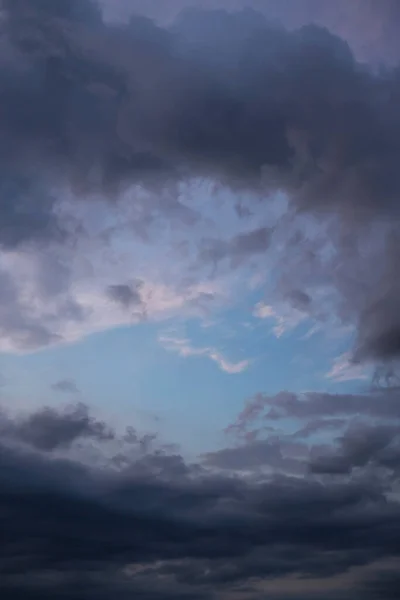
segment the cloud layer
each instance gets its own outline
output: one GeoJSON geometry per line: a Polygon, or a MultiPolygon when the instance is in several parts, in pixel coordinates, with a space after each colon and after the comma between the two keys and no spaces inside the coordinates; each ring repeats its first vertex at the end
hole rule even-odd
{"type": "MultiPolygon", "coordinates": [[[[398,44],[399,4],[391,1],[371,2],[238,2],[234,12],[215,0],[179,13],[188,2],[148,3],[125,2],[128,9],[149,13],[113,21],[111,6],[107,17],[92,0],[0,0],[0,352],[25,352],[59,343],[75,342],[89,333],[151,320],[210,316],[215,307],[240,301],[258,279],[265,297],[252,300],[247,319],[274,320],[276,338],[303,325],[351,332],[352,348],[341,354],[326,377],[342,381],[364,377],[371,365],[376,370],[370,391],[335,394],[322,392],[255,394],[227,430],[229,442],[193,460],[155,435],[131,428],[121,431],[99,418],[84,403],[42,407],[29,414],[0,413],[0,571],[2,598],[13,600],[141,598],[152,600],[272,599],[381,600],[397,597],[399,556],[400,410],[396,371],[400,352],[400,245],[399,241],[400,143],[398,44]],[[366,48],[367,38],[382,48],[380,53],[366,48]],[[354,23],[363,16],[364,32],[354,23]]],[[[160,344],[183,357],[206,357],[237,381],[251,364],[248,358],[233,361],[213,343],[197,344],[183,337],[163,337],[160,344]]],[[[81,398],[74,380],[55,377],[52,389],[58,397],[81,398]]]]}
{"type": "MultiPolygon", "coordinates": [[[[308,445],[286,438],[256,442],[208,454],[195,464],[185,461],[183,457],[154,442],[150,446],[132,427],[123,435],[93,417],[83,404],[64,412],[47,409],[23,417],[2,416],[1,464],[0,469],[3,540],[0,561],[0,568],[6,599],[48,597],[61,591],[66,598],[125,597],[138,592],[152,598],[210,598],[246,593],[257,599],[271,588],[272,597],[300,599],[314,581],[325,580],[327,599],[342,589],[343,597],[387,597],[375,591],[382,567],[392,577],[394,561],[399,559],[398,532],[400,513],[396,489],[399,481],[400,423],[397,416],[390,426],[349,427],[338,444],[308,445]],[[89,438],[95,441],[98,455],[86,453],[89,447],[81,442],[89,438]],[[282,591],[272,594],[277,581],[282,591]],[[297,581],[296,591],[289,589],[292,581],[297,581]]],[[[347,406],[349,398],[335,398],[347,406]]]]}

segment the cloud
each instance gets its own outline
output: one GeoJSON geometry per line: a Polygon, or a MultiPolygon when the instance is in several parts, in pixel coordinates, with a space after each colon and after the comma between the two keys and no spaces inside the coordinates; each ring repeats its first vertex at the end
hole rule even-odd
{"type": "Polygon", "coordinates": [[[217,350],[211,347],[196,347],[192,346],[189,340],[185,339],[177,338],[166,336],[162,336],[158,339],[165,349],[176,353],[183,357],[205,357],[216,363],[221,370],[229,374],[239,374],[246,370],[250,365],[250,360],[246,359],[236,362],[232,362],[217,350]]]}
{"type": "Polygon", "coordinates": [[[259,319],[271,319],[276,321],[276,324],[273,328],[273,332],[276,337],[279,338],[285,333],[298,327],[307,317],[307,315],[300,311],[289,306],[287,307],[276,308],[263,302],[260,302],[256,304],[252,315],[259,319]]]}
{"type": "Polygon", "coordinates": [[[350,427],[338,440],[338,446],[335,450],[330,449],[324,455],[320,455],[311,462],[311,468],[314,473],[321,473],[346,474],[351,473],[353,469],[363,467],[372,464],[397,471],[400,457],[400,425],[393,425],[369,426],[361,425],[350,427]]]}
{"type": "Polygon", "coordinates": [[[5,250],[14,248],[27,240],[35,242],[46,239],[50,242],[64,239],[62,225],[57,216],[55,209],[55,200],[48,188],[46,181],[41,181],[32,175],[14,173],[0,164],[0,212],[2,216],[0,230],[0,247],[5,250]]]}
{"type": "Polygon", "coordinates": [[[121,326],[131,326],[146,319],[153,320],[162,320],[175,315],[205,316],[208,309],[223,298],[225,292],[220,283],[203,280],[182,282],[166,269],[161,275],[147,259],[138,267],[133,253],[138,253],[138,244],[131,242],[127,247],[129,251],[121,256],[114,251],[115,240],[107,253],[104,249],[102,241],[97,239],[93,242],[79,241],[74,248],[65,247],[29,252],[17,250],[0,255],[0,279],[2,283],[0,317],[0,352],[30,352],[50,345],[75,342],[90,334],[121,326]],[[141,275],[140,280],[122,284],[126,272],[136,270],[141,275]]]}
{"type": "Polygon", "coordinates": [[[369,375],[363,366],[354,365],[351,360],[351,356],[349,353],[345,353],[335,359],[332,368],[326,375],[327,378],[337,382],[342,382],[358,380],[365,380],[369,378],[369,375]]]}
{"type": "MultiPolygon", "coordinates": [[[[346,17],[364,15],[367,33],[373,36],[372,23],[377,22],[396,32],[398,13],[394,2],[364,3],[362,12],[358,2],[340,4],[290,3],[268,3],[267,16],[285,20],[288,30],[254,11],[188,10],[171,22],[162,17],[158,24],[140,15],[133,16],[128,23],[109,23],[91,0],[82,0],[78,9],[72,0],[63,0],[57,9],[39,0],[3,1],[1,80],[2,98],[1,132],[0,246],[7,253],[19,248],[71,246],[89,235],[78,216],[97,194],[112,201],[131,194],[130,231],[142,240],[179,222],[189,229],[185,240],[171,241],[207,260],[219,261],[227,257],[236,268],[253,257],[259,260],[279,248],[275,266],[277,295],[300,311],[326,322],[326,314],[356,329],[355,360],[395,360],[400,353],[397,309],[399,256],[397,202],[400,186],[397,165],[400,138],[397,105],[398,71],[389,67],[380,73],[355,59],[347,42],[315,23],[332,26],[335,32],[342,32],[357,45],[357,33],[346,17]],[[287,198],[289,217],[272,229],[255,217],[253,230],[240,231],[227,240],[206,236],[200,244],[192,232],[202,218],[181,199],[176,186],[204,179],[234,192],[233,206],[241,205],[243,215],[264,216],[264,207],[279,193],[287,198]],[[62,208],[69,193],[74,199],[68,218],[62,208]],[[307,219],[316,232],[313,240],[303,226],[307,219]],[[320,290],[330,291],[320,307],[320,290]]],[[[68,299],[55,312],[76,316],[68,331],[18,310],[22,301],[15,291],[15,306],[10,311],[10,335],[4,331],[4,347],[32,348],[80,336],[71,332],[93,312],[97,322],[106,321],[103,296],[121,299],[122,286],[128,285],[125,272],[118,281],[103,281],[101,298],[91,290],[81,290],[85,303],[68,299]],[[101,319],[95,308],[103,305],[101,319]]],[[[119,300],[107,327],[126,321],[115,312],[123,309],[119,300]]],[[[133,319],[143,318],[145,307],[135,304],[133,319]]],[[[185,264],[186,274],[192,275],[191,265],[185,264]]],[[[143,280],[143,273],[135,273],[134,279],[143,280]]],[[[149,12],[160,12],[155,3],[149,12]]]]}
{"type": "Polygon", "coordinates": [[[263,254],[270,247],[271,232],[269,228],[265,227],[261,227],[249,232],[238,234],[228,241],[214,240],[208,240],[203,242],[204,247],[201,253],[201,259],[205,261],[211,260],[216,265],[221,261],[225,259],[229,259],[232,266],[237,267],[248,258],[258,254],[263,254]]]}
{"type": "Polygon", "coordinates": [[[398,588],[399,580],[398,572],[392,569],[390,563],[388,566],[384,565],[374,570],[363,584],[364,592],[367,598],[387,598],[387,600],[395,600],[398,588]]]}
{"type": "Polygon", "coordinates": [[[325,435],[330,432],[344,429],[347,423],[346,418],[342,417],[325,417],[320,418],[312,418],[293,433],[293,439],[306,439],[316,434],[323,434],[325,435]]]}
{"type": "Polygon", "coordinates": [[[276,0],[170,0],[167,4],[154,0],[116,0],[112,3],[107,0],[101,0],[108,18],[127,20],[133,12],[144,14],[163,23],[173,20],[179,12],[193,6],[210,9],[224,9],[230,11],[236,11],[244,7],[251,7],[265,14],[267,18],[280,21],[287,27],[292,28],[313,23],[326,27],[347,40],[360,59],[377,62],[397,63],[400,53],[398,39],[396,33],[396,24],[400,15],[396,0],[383,0],[379,4],[371,0],[337,0],[334,4],[328,0],[287,0],[283,2],[276,0]]]}
{"type": "Polygon", "coordinates": [[[399,388],[382,388],[373,393],[347,394],[332,394],[324,392],[306,392],[299,394],[283,391],[275,395],[271,395],[259,393],[249,399],[235,421],[227,429],[227,433],[233,433],[243,436],[247,432],[248,428],[261,423],[275,427],[289,419],[293,420],[303,427],[324,431],[325,424],[328,429],[339,427],[341,422],[335,419],[345,419],[344,424],[350,419],[361,417],[377,421],[394,420],[400,419],[398,407],[399,397],[399,388]]]}
{"type": "MultiPolygon", "coordinates": [[[[376,369],[371,392],[339,394],[320,392],[255,394],[227,430],[236,436],[230,446],[211,448],[196,460],[161,442],[157,435],[129,427],[121,433],[82,404],[43,407],[30,414],[0,414],[0,577],[5,600],[133,598],[198,600],[262,598],[274,600],[395,598],[399,558],[399,502],[400,417],[396,367],[400,356],[398,199],[400,191],[399,71],[391,67],[398,59],[399,2],[296,0],[247,3],[262,13],[243,7],[243,2],[203,1],[203,7],[177,14],[186,2],[126,2],[129,9],[145,10],[155,21],[136,14],[122,22],[110,22],[92,0],[0,0],[0,351],[27,352],[55,344],[74,342],[93,332],[149,320],[208,316],[218,304],[240,298],[256,280],[267,287],[252,316],[273,321],[276,337],[308,320],[353,333],[354,351],[338,357],[327,377],[342,382],[365,375],[371,361],[376,369]],[[384,69],[358,60],[385,58],[384,69]]],[[[189,339],[162,336],[159,343],[181,357],[205,357],[227,374],[239,374],[249,368],[251,360],[232,361],[212,345],[196,346],[189,339]]],[[[72,380],[55,381],[52,391],[77,394],[72,380]]]]}
{"type": "MultiPolygon", "coordinates": [[[[352,480],[343,476],[289,475],[283,467],[297,463],[306,467],[309,456],[301,444],[286,441],[249,444],[248,448],[227,449],[205,455],[203,464],[189,463],[182,456],[150,448],[141,454],[128,454],[125,462],[118,463],[106,450],[101,466],[88,461],[78,445],[74,454],[60,456],[56,451],[66,438],[53,420],[50,428],[57,433],[58,443],[45,446],[45,452],[29,451],[29,444],[17,447],[7,436],[1,435],[0,500],[4,517],[0,569],[3,588],[9,597],[45,598],[62,591],[67,598],[124,597],[143,591],[143,597],[212,598],[236,593],[243,585],[254,598],[262,597],[262,585],[287,589],[294,580],[316,588],[328,600],[337,578],[342,576],[345,593],[363,588],[365,593],[376,588],[370,582],[377,564],[399,558],[397,532],[400,516],[397,497],[391,493],[398,482],[398,463],[389,460],[391,445],[400,429],[350,430],[342,445],[353,464],[363,471],[361,476],[352,480]],[[371,474],[367,468],[372,460],[384,465],[387,471],[371,474]],[[261,474],[256,469],[264,463],[273,471],[261,474]],[[367,577],[363,569],[372,566],[367,577]]],[[[92,440],[100,448],[111,441],[99,435],[92,440]]],[[[301,600],[301,586],[297,587],[291,598],[301,600]]],[[[18,432],[20,420],[9,417],[18,432]]],[[[24,419],[26,423],[34,422],[35,414],[24,419]]],[[[68,422],[68,416],[60,414],[59,419],[68,422]]]]}
{"type": "Polygon", "coordinates": [[[304,445],[294,442],[285,442],[281,443],[279,439],[275,438],[264,440],[255,440],[236,447],[226,448],[212,452],[206,453],[203,458],[203,463],[210,467],[236,472],[240,471],[247,472],[256,472],[258,468],[268,472],[300,475],[304,474],[306,467],[304,460],[306,453],[304,445]]]}
{"type": "Polygon", "coordinates": [[[136,282],[133,287],[129,284],[116,284],[108,286],[107,292],[111,299],[115,300],[118,303],[127,308],[131,307],[133,305],[141,304],[141,299],[139,291],[140,285],[141,287],[141,282],[136,282]]]}
{"type": "Polygon", "coordinates": [[[76,384],[73,380],[68,379],[64,379],[56,382],[51,386],[53,390],[63,393],[71,394],[75,394],[79,393],[79,390],[76,384]]]}
{"type": "MultiPolygon", "coordinates": [[[[171,31],[138,17],[132,19],[129,28],[103,25],[91,2],[86,0],[80,13],[58,12],[38,2],[5,3],[5,26],[12,52],[22,52],[28,74],[15,79],[31,99],[30,113],[21,115],[17,85],[6,87],[4,112],[8,117],[6,133],[14,136],[21,152],[18,159],[20,163],[27,159],[26,148],[33,144],[43,170],[57,162],[63,170],[86,179],[93,168],[98,167],[105,182],[133,178],[142,181],[149,175],[173,176],[184,162],[189,174],[220,176],[252,185],[259,183],[262,169],[271,168],[291,177],[296,149],[287,140],[287,130],[301,130],[304,138],[316,136],[317,114],[327,128],[327,140],[319,160],[327,159],[338,145],[338,130],[329,129],[328,112],[323,102],[328,99],[329,90],[339,86],[343,94],[365,104],[364,87],[373,94],[375,81],[369,73],[361,74],[346,45],[326,31],[310,28],[292,34],[273,26],[251,10],[236,14],[195,11],[184,14],[171,31]],[[263,48],[258,43],[258,34],[274,45],[276,58],[263,63],[252,57],[263,48]],[[33,43],[45,76],[36,72],[36,64],[23,52],[33,43]],[[301,100],[306,97],[315,108],[315,122],[308,122],[301,100]],[[60,36],[53,48],[41,25],[43,21],[60,36]],[[280,66],[288,84],[286,88],[272,78],[275,66],[280,66]],[[62,25],[69,22],[82,25],[74,37],[62,25]],[[212,69],[210,50],[225,51],[212,69]],[[229,68],[236,68],[235,86],[226,76],[229,68]],[[109,93],[105,97],[93,91],[95,85],[105,87],[109,93]],[[316,67],[326,67],[324,78],[314,76],[316,67]],[[29,15],[29,29],[21,28],[25,15],[29,15]],[[268,82],[268,90],[258,86],[261,77],[268,82]],[[197,47],[195,52],[189,54],[188,39],[197,47]],[[23,131],[18,123],[23,116],[27,124],[23,131]],[[110,50],[106,57],[102,49],[106,41],[110,50]],[[131,96],[131,84],[141,93],[131,96]],[[63,43],[70,50],[66,56],[62,53],[63,43]],[[246,43],[251,44],[252,52],[246,55],[246,43]],[[80,51],[79,64],[73,57],[80,51]],[[181,54],[186,60],[176,59],[181,54]]],[[[362,185],[363,169],[360,146],[362,135],[351,119],[353,107],[339,102],[335,108],[341,133],[346,134],[343,143],[354,141],[358,171],[355,183],[362,185]]],[[[321,174],[312,169],[310,183],[318,183],[321,174]]],[[[341,166],[338,158],[331,166],[333,177],[341,166]]],[[[326,202],[338,196],[334,187],[326,202]]],[[[379,136],[395,136],[385,128],[379,136]]],[[[363,111],[358,111],[358,119],[365,118],[363,111]]],[[[286,182],[279,176],[279,186],[286,182]]]]}
{"type": "Polygon", "coordinates": [[[77,404],[69,407],[63,412],[47,407],[27,416],[14,419],[8,416],[2,415],[0,422],[0,434],[2,438],[16,440],[45,452],[50,452],[60,448],[67,448],[77,440],[84,438],[102,440],[112,439],[114,435],[112,431],[106,427],[105,423],[92,418],[89,414],[88,408],[82,404],[77,404]]]}

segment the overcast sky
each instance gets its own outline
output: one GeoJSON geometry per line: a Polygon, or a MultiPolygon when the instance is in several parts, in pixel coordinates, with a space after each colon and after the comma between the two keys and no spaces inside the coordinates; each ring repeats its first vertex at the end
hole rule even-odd
{"type": "Polygon", "coordinates": [[[0,590],[4,600],[395,600],[400,583],[400,207],[400,2],[393,0],[61,0],[0,0],[0,590]]]}

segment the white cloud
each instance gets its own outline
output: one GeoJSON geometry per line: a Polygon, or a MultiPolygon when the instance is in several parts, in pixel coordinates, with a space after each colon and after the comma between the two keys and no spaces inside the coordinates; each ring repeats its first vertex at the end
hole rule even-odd
{"type": "Polygon", "coordinates": [[[266,319],[270,319],[274,320],[276,324],[273,328],[273,332],[276,337],[279,338],[284,334],[296,328],[301,323],[307,319],[307,315],[300,311],[286,305],[283,306],[279,309],[260,301],[254,308],[253,314],[256,318],[264,320],[266,319]]]}
{"type": "Polygon", "coordinates": [[[370,375],[365,367],[360,365],[354,365],[351,361],[351,357],[350,353],[346,352],[335,359],[331,370],[326,374],[326,378],[330,379],[337,382],[343,382],[368,379],[370,375]]]}
{"type": "Polygon", "coordinates": [[[234,362],[229,360],[220,352],[214,348],[210,347],[194,347],[187,338],[176,338],[168,336],[160,336],[159,341],[165,349],[176,353],[183,357],[205,357],[216,363],[221,370],[229,374],[238,374],[243,372],[250,366],[250,359],[234,362]]]}

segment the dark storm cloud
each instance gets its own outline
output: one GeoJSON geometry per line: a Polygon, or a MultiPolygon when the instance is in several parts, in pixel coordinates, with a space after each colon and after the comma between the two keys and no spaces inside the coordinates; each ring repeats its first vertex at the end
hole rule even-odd
{"type": "Polygon", "coordinates": [[[46,186],[45,182],[38,181],[34,176],[30,176],[24,173],[11,173],[6,166],[0,170],[0,244],[6,250],[14,247],[27,240],[40,240],[44,237],[55,240],[62,240],[62,231],[54,210],[54,199],[46,186]]]}
{"type": "Polygon", "coordinates": [[[383,597],[386,600],[396,600],[398,596],[398,591],[400,588],[400,577],[398,569],[382,568],[380,570],[376,570],[373,574],[369,576],[363,587],[362,592],[365,598],[373,600],[378,600],[383,597]]]}
{"type": "MultiPolygon", "coordinates": [[[[82,404],[76,404],[64,410],[57,410],[47,407],[25,417],[12,419],[5,414],[0,421],[0,436],[9,439],[22,442],[39,450],[47,452],[69,447],[75,441],[81,439],[90,439],[100,441],[114,438],[114,433],[102,422],[97,420],[90,415],[87,407],[82,404]]],[[[58,382],[62,384],[62,388],[65,392],[65,382],[58,382]]]]}
{"type": "Polygon", "coordinates": [[[213,592],[206,589],[206,593],[190,590],[186,585],[180,585],[175,582],[156,582],[153,577],[141,578],[140,583],[128,576],[111,574],[105,575],[101,573],[92,573],[86,576],[78,575],[64,575],[52,572],[48,572],[38,577],[26,577],[26,583],[22,584],[17,578],[7,577],[2,580],[2,597],[6,600],[52,600],[55,596],[69,600],[107,600],[114,598],[125,600],[129,600],[133,597],[138,597],[142,600],[198,600],[214,600],[213,592]]]}
{"type": "Polygon", "coordinates": [[[172,175],[214,175],[242,185],[258,185],[262,170],[271,169],[279,185],[303,185],[304,196],[321,187],[327,192],[326,202],[339,200],[348,185],[346,202],[351,200],[352,192],[359,192],[354,202],[374,203],[382,194],[380,174],[389,175],[385,190],[390,192],[387,202],[395,196],[398,180],[393,164],[397,149],[395,99],[389,96],[399,87],[395,72],[380,79],[359,68],[346,44],[325,30],[310,27],[291,33],[271,25],[259,14],[246,10],[237,14],[195,11],[186,13],[168,30],[156,26],[150,21],[135,16],[127,27],[106,26],[96,18],[89,18],[91,2],[85,0],[78,11],[72,1],[62,3],[63,11],[44,1],[5,3],[4,34],[25,68],[20,73],[11,62],[4,74],[3,123],[4,137],[12,140],[20,162],[34,157],[45,170],[58,164],[89,181],[92,169],[98,168],[106,179],[143,177],[148,168],[154,172],[167,170],[172,175]],[[352,181],[345,181],[342,174],[352,175],[352,181]]]}
{"type": "Polygon", "coordinates": [[[283,23],[287,28],[296,28],[311,23],[328,28],[348,41],[360,59],[367,60],[376,63],[383,62],[396,64],[400,56],[400,48],[397,27],[400,16],[398,0],[382,0],[378,2],[374,0],[314,0],[169,0],[165,3],[161,0],[115,0],[111,3],[107,0],[101,0],[108,16],[126,19],[134,12],[146,15],[164,24],[173,20],[182,10],[192,7],[211,9],[225,9],[229,11],[236,11],[248,6],[262,13],[269,19],[283,23]]]}
{"type": "MultiPolygon", "coordinates": [[[[4,581],[26,572],[31,574],[20,587],[29,591],[29,581],[37,572],[39,582],[46,591],[46,578],[40,579],[40,572],[54,573],[61,578],[80,573],[87,574],[105,569],[116,576],[120,568],[130,565],[133,571],[144,563],[155,563],[154,575],[169,569],[194,587],[208,583],[235,582],[252,577],[271,577],[302,571],[315,575],[339,572],[348,566],[398,551],[396,542],[387,530],[387,518],[396,528],[399,511],[390,503],[386,508],[379,491],[367,486],[327,486],[288,479],[255,488],[238,485],[224,479],[199,482],[180,482],[168,485],[149,480],[131,479],[125,474],[119,482],[96,476],[91,488],[84,485],[85,479],[91,480],[94,475],[77,470],[66,464],[29,464],[27,473],[26,458],[13,456],[12,460],[3,452],[2,469],[12,466],[12,476],[2,478],[1,505],[10,518],[2,524],[3,538],[0,567],[4,581]],[[184,575],[174,563],[157,566],[157,561],[189,560],[195,561],[184,575]],[[363,503],[372,502],[378,512],[373,518],[363,508],[363,503]],[[196,572],[196,563],[203,560],[209,569],[196,572]],[[255,563],[251,559],[258,549],[263,552],[255,563]],[[356,528],[352,529],[350,517],[359,519],[356,528]],[[368,532],[372,526],[377,536],[373,541],[368,532]],[[299,524],[296,528],[288,527],[288,520],[299,524]],[[226,504],[226,514],[217,507],[226,504]],[[337,564],[332,563],[332,555],[337,555],[337,564]],[[61,482],[68,478],[68,490],[61,482]]],[[[51,577],[49,583],[55,590],[59,589],[51,577]]],[[[133,590],[136,581],[132,575],[133,590]]]]}
{"type": "MultiPolygon", "coordinates": [[[[6,598],[45,598],[53,595],[69,598],[126,598],[135,593],[144,598],[213,598],[215,594],[229,594],[244,585],[257,598],[257,583],[292,576],[322,579],[342,575],[352,568],[399,556],[398,532],[400,525],[400,511],[397,499],[388,493],[397,486],[398,476],[394,463],[387,466],[392,476],[369,475],[365,459],[356,463],[366,472],[355,480],[291,476],[274,474],[263,478],[219,475],[203,466],[187,463],[181,456],[153,450],[117,468],[111,457],[101,468],[86,466],[77,459],[69,460],[56,458],[52,452],[59,444],[46,444],[46,454],[31,453],[15,446],[2,433],[0,449],[0,515],[2,538],[0,553],[0,575],[6,598]]],[[[214,464],[216,458],[238,473],[243,467],[243,454],[223,451],[208,456],[214,464]]],[[[49,430],[56,431],[59,443],[66,439],[60,425],[39,417],[49,430]]],[[[381,443],[370,446],[369,457],[377,459],[387,445],[381,443]]],[[[358,433],[345,443],[354,456],[361,456],[356,443],[358,433]]],[[[363,439],[390,439],[371,430],[363,439]]],[[[35,417],[43,411],[25,419],[31,431],[35,417]]],[[[15,430],[21,430],[21,421],[15,421],[15,430]]]]}
{"type": "MultiPolygon", "coordinates": [[[[293,211],[307,211],[320,218],[335,218],[336,232],[331,241],[336,251],[333,282],[342,300],[337,308],[340,317],[358,326],[357,358],[390,359],[400,353],[397,307],[400,254],[397,240],[398,220],[400,125],[398,111],[400,80],[398,69],[374,72],[356,62],[347,43],[325,29],[313,25],[287,31],[250,9],[235,13],[194,10],[184,13],[167,27],[158,26],[146,17],[135,16],[125,25],[105,23],[91,0],[52,2],[41,0],[4,1],[2,26],[4,51],[0,66],[1,97],[0,144],[1,169],[20,182],[22,173],[35,173],[35,181],[69,182],[79,194],[99,189],[115,196],[116,191],[132,182],[156,187],[173,181],[201,177],[217,180],[233,188],[258,190],[264,196],[279,189],[288,193],[293,211]],[[364,279],[359,273],[364,258],[358,244],[360,238],[367,239],[378,221],[391,241],[376,248],[364,279]],[[358,251],[360,262],[350,256],[358,251]]],[[[52,200],[41,194],[29,194],[29,180],[4,193],[5,214],[3,244],[12,245],[34,238],[53,237],[62,226],[54,218],[52,200]]],[[[250,255],[249,239],[236,240],[247,247],[212,247],[217,257],[233,251],[233,260],[243,250],[250,255]]],[[[251,237],[256,254],[270,245],[257,229],[251,237]]],[[[314,299],[296,281],[296,302],[309,298],[308,307],[314,299]]],[[[397,12],[392,12],[391,23],[397,23],[397,12]]],[[[295,9],[288,3],[285,14],[295,9]]],[[[299,242],[296,252],[304,253],[299,242]]]]}
{"type": "Polygon", "coordinates": [[[338,440],[338,448],[330,449],[324,455],[320,455],[311,462],[311,470],[316,473],[347,474],[351,473],[353,469],[363,467],[372,464],[393,469],[399,469],[400,465],[400,424],[396,426],[385,425],[377,426],[352,426],[338,440]]]}

